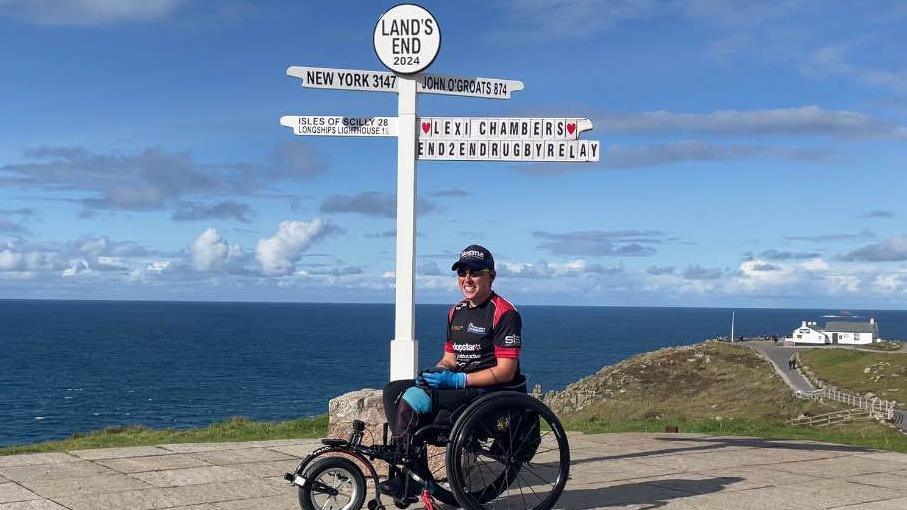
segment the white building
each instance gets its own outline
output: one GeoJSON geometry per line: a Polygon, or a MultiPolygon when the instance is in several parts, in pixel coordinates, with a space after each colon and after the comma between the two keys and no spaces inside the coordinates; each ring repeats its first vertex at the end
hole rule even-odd
{"type": "Polygon", "coordinates": [[[816,322],[803,321],[800,327],[793,331],[790,340],[798,344],[837,344],[860,345],[870,344],[880,340],[878,324],[873,317],[867,322],[831,321],[826,323],[825,327],[819,327],[816,322]]]}

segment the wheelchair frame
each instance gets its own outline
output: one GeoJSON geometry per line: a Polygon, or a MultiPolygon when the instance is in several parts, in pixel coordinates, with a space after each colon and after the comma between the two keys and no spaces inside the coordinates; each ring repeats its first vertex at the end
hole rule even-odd
{"type": "MultiPolygon", "coordinates": [[[[430,486],[434,481],[425,479],[417,472],[418,468],[415,464],[420,448],[425,449],[430,444],[438,446],[442,443],[449,445],[454,441],[453,432],[457,430],[459,422],[468,417],[472,409],[481,407],[496,396],[513,395],[518,394],[522,398],[534,398],[523,392],[496,392],[484,395],[466,404],[450,415],[456,417],[451,424],[430,423],[422,426],[411,435],[409,443],[404,445],[388,445],[388,424],[384,423],[382,438],[382,444],[362,445],[366,423],[360,420],[353,420],[353,429],[348,439],[322,439],[323,445],[303,458],[292,473],[286,473],[284,477],[290,485],[330,495],[339,494],[335,489],[303,476],[307,468],[317,459],[330,454],[340,454],[359,461],[367,469],[368,473],[362,472],[367,484],[363,489],[368,493],[368,479],[372,480],[374,497],[365,502],[369,510],[386,510],[385,504],[381,503],[378,487],[379,476],[373,464],[376,459],[388,463],[389,476],[394,476],[401,470],[408,472],[405,483],[409,484],[411,478],[424,485],[421,497],[394,498],[394,504],[399,508],[405,508],[421,499],[427,510],[434,509],[434,498],[431,494],[430,486]],[[448,432],[449,436],[442,442],[424,437],[434,431],[448,432]],[[417,443],[420,447],[414,448],[417,443]]],[[[569,446],[568,448],[567,462],[569,471],[569,446]]],[[[563,439],[566,445],[566,435],[563,439]]]]}

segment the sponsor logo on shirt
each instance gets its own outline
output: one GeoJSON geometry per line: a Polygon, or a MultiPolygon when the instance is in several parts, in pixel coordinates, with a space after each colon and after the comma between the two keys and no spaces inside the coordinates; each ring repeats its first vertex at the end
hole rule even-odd
{"type": "Polygon", "coordinates": [[[452,331],[459,331],[465,328],[464,327],[463,325],[452,325],[451,328],[452,331]]]}
{"type": "Polygon", "coordinates": [[[461,344],[454,344],[453,349],[458,352],[464,352],[477,351],[481,349],[481,344],[477,343],[463,343],[461,344]]]}
{"type": "Polygon", "coordinates": [[[485,334],[486,332],[486,328],[482,327],[476,326],[471,322],[470,322],[467,327],[467,332],[475,334],[485,334]]]}
{"type": "Polygon", "coordinates": [[[520,346],[521,340],[519,335],[512,334],[505,337],[503,342],[504,346],[509,346],[511,347],[520,346]]]}

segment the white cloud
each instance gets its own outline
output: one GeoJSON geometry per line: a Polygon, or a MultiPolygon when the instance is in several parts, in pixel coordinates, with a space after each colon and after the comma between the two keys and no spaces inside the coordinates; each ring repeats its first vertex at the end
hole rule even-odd
{"type": "Polygon", "coordinates": [[[901,235],[889,238],[881,242],[864,246],[851,252],[844,256],[845,260],[858,261],[881,262],[902,261],[907,260],[907,235],[901,235]]]}
{"type": "Polygon", "coordinates": [[[854,65],[848,62],[846,57],[850,49],[849,45],[840,44],[822,47],[815,51],[807,58],[802,66],[802,70],[807,74],[821,77],[828,76],[843,76],[862,83],[888,89],[900,95],[907,95],[907,70],[894,71],[854,65]]]}
{"type": "Polygon", "coordinates": [[[238,245],[229,245],[218,230],[214,228],[208,228],[203,232],[190,244],[189,251],[190,263],[195,270],[203,272],[218,271],[226,268],[231,259],[235,260],[242,256],[242,248],[238,245]]]}
{"type": "Polygon", "coordinates": [[[85,215],[102,210],[148,211],[176,207],[173,217],[177,220],[194,220],[212,218],[246,221],[251,211],[248,205],[228,200],[211,202],[212,198],[256,195],[275,187],[278,183],[309,179],[323,168],[305,144],[277,145],[271,155],[260,162],[205,163],[196,161],[189,152],[171,153],[156,146],[134,154],[98,153],[79,147],[46,146],[25,150],[21,162],[0,165],[0,188],[41,190],[61,199],[83,204],[85,215]]]}
{"type": "Polygon", "coordinates": [[[125,22],[144,22],[161,20],[176,10],[188,0],[0,0],[0,12],[7,12],[37,24],[67,26],[93,26],[125,22]]]}
{"type": "Polygon", "coordinates": [[[264,274],[272,276],[291,275],[295,269],[295,262],[301,253],[308,249],[312,243],[328,234],[331,230],[328,225],[319,218],[309,222],[288,220],[281,222],[275,235],[269,238],[259,240],[256,250],[256,257],[260,264],[264,274]]]}

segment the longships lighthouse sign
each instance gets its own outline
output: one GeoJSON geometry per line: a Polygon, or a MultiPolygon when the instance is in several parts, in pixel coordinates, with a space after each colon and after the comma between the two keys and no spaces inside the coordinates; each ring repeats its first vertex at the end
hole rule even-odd
{"type": "Polygon", "coordinates": [[[289,115],[281,117],[280,123],[301,136],[391,137],[397,138],[397,211],[395,317],[395,335],[390,344],[390,380],[414,378],[418,367],[418,343],[415,337],[414,302],[415,284],[416,196],[416,168],[419,161],[596,162],[600,157],[599,141],[580,139],[580,134],[593,129],[590,119],[572,117],[540,118],[419,117],[417,110],[417,94],[452,95],[503,100],[510,99],[512,93],[524,89],[521,81],[492,78],[429,74],[424,72],[434,61],[441,47],[441,29],[435,17],[423,7],[412,4],[402,4],[389,9],[378,20],[373,32],[373,45],[376,56],[390,72],[294,66],[287,70],[288,75],[300,79],[303,87],[310,88],[396,93],[398,97],[397,117],[375,117],[332,115],[289,115]]]}

